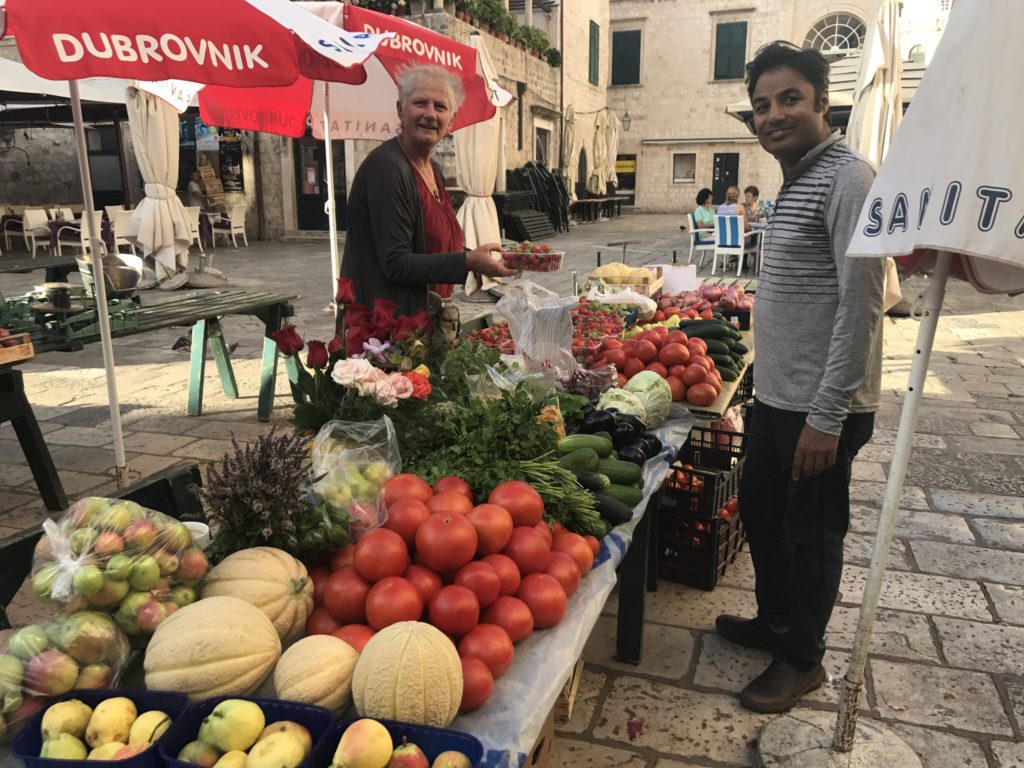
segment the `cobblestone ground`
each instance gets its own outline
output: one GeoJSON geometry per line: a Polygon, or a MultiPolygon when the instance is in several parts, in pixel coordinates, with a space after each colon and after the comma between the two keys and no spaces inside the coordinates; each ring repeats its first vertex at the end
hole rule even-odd
{"type": "MultiPolygon", "coordinates": [[[[1024,309],[1019,301],[981,296],[954,282],[939,329],[871,654],[864,714],[890,724],[918,752],[926,768],[1021,768],[1024,764],[1024,655],[1024,394],[1024,309]]],[[[753,766],[752,743],[767,718],[741,710],[733,696],[768,662],[766,654],[730,647],[713,632],[714,617],[721,612],[749,613],[754,607],[752,570],[745,552],[730,568],[722,585],[710,594],[663,582],[648,601],[644,662],[635,667],[613,661],[615,598],[611,599],[586,649],[586,668],[572,721],[558,729],[552,763],[559,766],[678,768],[753,766]],[[631,741],[626,724],[640,717],[644,732],[631,741]]],[[[208,369],[204,415],[184,416],[189,353],[170,349],[184,329],[156,332],[114,343],[130,470],[142,476],[177,463],[220,458],[233,435],[247,441],[269,427],[255,419],[261,327],[256,320],[230,318],[223,323],[228,342],[240,344],[233,355],[241,398],[233,402],[222,397],[212,364],[208,369]]],[[[886,321],[884,398],[873,439],[854,466],[853,511],[841,597],[829,629],[827,666],[834,679],[804,702],[806,707],[834,711],[853,636],[917,327],[909,320],[886,321]]],[[[111,488],[109,418],[100,350],[95,345],[77,353],[48,353],[23,366],[26,385],[69,496],[101,493],[111,488]]],[[[237,285],[296,291],[296,322],[309,339],[330,334],[326,243],[255,243],[249,249],[217,248],[215,264],[237,285]]],[[[594,266],[596,251],[622,254],[607,243],[630,239],[629,262],[664,263],[676,248],[684,260],[688,246],[674,216],[636,216],[581,226],[550,241],[569,250],[565,270],[538,280],[565,293],[576,269],[582,276],[594,266]]],[[[0,428],[0,537],[40,521],[46,516],[10,424],[0,428]]],[[[37,275],[0,275],[0,291],[15,296],[43,279],[37,275]]],[[[290,402],[282,373],[273,423],[287,423],[290,402]]],[[[20,598],[11,611],[17,621],[31,617],[32,602],[20,598]]],[[[487,305],[465,303],[464,318],[488,309],[487,305]]]]}

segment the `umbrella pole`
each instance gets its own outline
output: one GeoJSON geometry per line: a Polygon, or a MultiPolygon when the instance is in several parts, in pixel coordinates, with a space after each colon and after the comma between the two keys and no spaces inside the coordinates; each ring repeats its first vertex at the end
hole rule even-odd
{"type": "Polygon", "coordinates": [[[335,192],[330,115],[329,84],[323,80],[324,100],[323,117],[325,148],[326,177],[328,194],[327,209],[329,224],[329,233],[332,279],[330,290],[333,298],[340,272],[336,223],[335,192]]]}
{"type": "Polygon", "coordinates": [[[88,229],[90,244],[95,299],[100,329],[101,344],[106,377],[113,441],[115,464],[115,477],[118,488],[122,487],[126,478],[126,462],[118,395],[102,255],[103,243],[95,227],[94,208],[91,191],[91,177],[89,168],[78,82],[71,79],[69,86],[74,125],[74,136],[85,209],[85,225],[88,229]]]}
{"type": "Polygon", "coordinates": [[[857,728],[858,706],[864,681],[864,671],[898,511],[924,386],[952,258],[950,252],[938,252],[933,275],[925,295],[913,361],[897,434],[870,567],[868,572],[849,669],[844,679],[842,696],[833,739],[833,750],[846,753],[852,751],[857,728]]]}

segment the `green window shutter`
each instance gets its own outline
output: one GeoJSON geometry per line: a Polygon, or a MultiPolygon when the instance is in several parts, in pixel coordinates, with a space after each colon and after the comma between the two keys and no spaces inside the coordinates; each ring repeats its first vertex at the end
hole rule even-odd
{"type": "Polygon", "coordinates": [[[747,22],[731,22],[716,25],[716,36],[714,78],[718,80],[731,79],[743,79],[746,49],[747,22]]]}
{"type": "Polygon", "coordinates": [[[612,62],[611,85],[617,85],[640,84],[640,66],[641,34],[640,30],[615,31],[612,35],[612,62]]]}
{"type": "Polygon", "coordinates": [[[600,64],[599,60],[600,44],[600,28],[596,22],[591,21],[589,27],[589,82],[594,85],[599,85],[599,80],[600,64]]]}

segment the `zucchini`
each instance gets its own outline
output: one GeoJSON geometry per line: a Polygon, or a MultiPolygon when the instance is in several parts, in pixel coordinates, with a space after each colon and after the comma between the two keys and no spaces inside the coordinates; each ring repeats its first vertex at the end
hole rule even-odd
{"type": "Polygon", "coordinates": [[[695,328],[688,328],[686,332],[689,338],[700,338],[706,341],[710,339],[720,339],[726,336],[731,335],[727,326],[721,322],[717,324],[695,328]]]}
{"type": "Polygon", "coordinates": [[[717,354],[728,355],[730,349],[727,343],[724,341],[712,338],[705,340],[705,345],[706,343],[708,353],[713,354],[717,354]]]}
{"type": "Polygon", "coordinates": [[[615,484],[610,484],[606,489],[602,491],[603,495],[616,500],[630,507],[635,507],[643,500],[643,491],[635,487],[615,484]]]}
{"type": "Polygon", "coordinates": [[[616,500],[600,494],[595,494],[595,505],[598,512],[603,519],[613,526],[628,522],[632,519],[634,509],[616,500]]]}
{"type": "Polygon", "coordinates": [[[610,456],[613,449],[612,441],[608,438],[592,434],[574,434],[566,437],[559,441],[557,448],[560,455],[567,455],[581,448],[589,448],[602,458],[610,456]]]}
{"type": "Polygon", "coordinates": [[[604,458],[599,461],[597,471],[607,476],[612,483],[623,485],[630,485],[638,481],[642,478],[643,472],[642,468],[638,465],[634,463],[608,458],[604,458]]]}
{"type": "Polygon", "coordinates": [[[738,340],[732,347],[732,351],[741,355],[746,355],[749,351],[748,347],[738,340]]]}
{"type": "Polygon", "coordinates": [[[609,479],[604,475],[590,471],[577,470],[574,473],[578,482],[585,489],[594,493],[603,493],[610,485],[609,479]]]}
{"type": "Polygon", "coordinates": [[[583,447],[575,450],[567,454],[560,457],[558,461],[561,466],[572,471],[593,471],[597,469],[600,460],[597,453],[591,448],[587,447],[583,447]]]}
{"type": "Polygon", "coordinates": [[[737,380],[739,376],[738,372],[729,367],[721,367],[717,368],[723,382],[731,382],[737,380]]]}

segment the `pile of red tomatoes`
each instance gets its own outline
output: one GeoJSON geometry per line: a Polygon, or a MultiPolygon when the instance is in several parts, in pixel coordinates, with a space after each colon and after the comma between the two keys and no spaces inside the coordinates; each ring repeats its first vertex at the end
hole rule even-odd
{"type": "Polygon", "coordinates": [[[495,487],[485,502],[476,504],[469,486],[459,478],[446,476],[431,486],[414,474],[399,474],[391,478],[382,489],[389,516],[383,527],[366,532],[356,543],[334,553],[330,566],[312,569],[316,605],[307,622],[307,634],[334,634],[360,651],[375,632],[400,621],[428,621],[449,636],[458,649],[463,665],[464,689],[461,711],[470,712],[482,706],[491,694],[494,682],[512,665],[515,645],[536,630],[552,627],[564,617],[569,599],[593,564],[600,542],[543,522],[544,508],[540,495],[526,482],[510,481],[495,487]]]}

